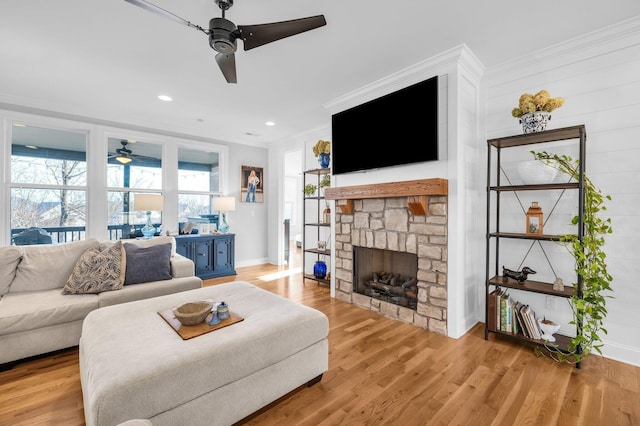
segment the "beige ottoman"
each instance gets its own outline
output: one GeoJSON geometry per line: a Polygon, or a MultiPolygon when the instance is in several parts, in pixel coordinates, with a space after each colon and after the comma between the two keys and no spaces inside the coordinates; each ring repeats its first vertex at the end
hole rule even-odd
{"type": "Polygon", "coordinates": [[[239,281],[102,308],[89,313],[84,321],[80,343],[80,369],[86,426],[116,425],[131,419],[149,419],[154,426],[171,425],[228,425],[238,421],[300,386],[317,382],[328,368],[328,318],[321,312],[273,294],[248,283],[239,281]],[[185,341],[156,312],[188,302],[204,299],[228,302],[231,311],[243,317],[243,321],[185,341]]]}

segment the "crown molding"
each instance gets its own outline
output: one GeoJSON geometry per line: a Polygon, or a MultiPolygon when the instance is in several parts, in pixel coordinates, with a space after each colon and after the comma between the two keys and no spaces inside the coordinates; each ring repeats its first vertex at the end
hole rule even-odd
{"type": "Polygon", "coordinates": [[[570,63],[580,62],[603,54],[640,44],[640,15],[629,19],[539,50],[531,52],[527,52],[523,55],[498,65],[493,66],[487,70],[485,82],[489,86],[503,81],[503,76],[508,75],[515,80],[530,74],[560,67],[570,63]]]}
{"type": "Polygon", "coordinates": [[[455,47],[369,84],[345,94],[322,105],[333,114],[375,99],[437,75],[449,74],[460,67],[479,78],[484,72],[484,66],[464,43],[455,47]]]}

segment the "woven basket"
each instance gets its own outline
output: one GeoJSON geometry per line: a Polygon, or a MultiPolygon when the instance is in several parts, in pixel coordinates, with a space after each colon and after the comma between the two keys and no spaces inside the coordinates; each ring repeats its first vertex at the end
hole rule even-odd
{"type": "Polygon", "coordinates": [[[178,307],[173,310],[174,317],[179,320],[182,325],[196,325],[202,323],[206,318],[212,308],[212,303],[204,302],[189,302],[178,307]]]}

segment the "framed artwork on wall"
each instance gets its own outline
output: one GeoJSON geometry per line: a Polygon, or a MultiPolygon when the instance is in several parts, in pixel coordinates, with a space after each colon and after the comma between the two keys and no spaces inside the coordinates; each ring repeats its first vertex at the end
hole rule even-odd
{"type": "Polygon", "coordinates": [[[260,203],[264,202],[264,190],[263,186],[264,180],[264,170],[262,167],[244,166],[241,166],[241,202],[250,202],[254,203],[256,202],[260,203]]]}

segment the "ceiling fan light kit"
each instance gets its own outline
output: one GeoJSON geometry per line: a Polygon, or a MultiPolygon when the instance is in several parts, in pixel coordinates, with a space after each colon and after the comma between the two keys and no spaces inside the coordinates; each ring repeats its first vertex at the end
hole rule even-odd
{"type": "Polygon", "coordinates": [[[225,11],[233,7],[233,0],[215,0],[215,2],[222,11],[222,17],[209,19],[209,29],[205,29],[182,18],[145,0],[124,0],[143,9],[178,23],[191,27],[208,35],[210,46],[218,53],[215,59],[223,75],[228,83],[237,83],[235,56],[237,48],[237,38],[243,40],[244,50],[246,51],[278,40],[326,25],[326,21],[323,15],[271,23],[243,26],[237,26],[225,18],[225,11]]]}
{"type": "Polygon", "coordinates": [[[131,162],[132,162],[132,158],[125,154],[121,155],[120,155],[115,158],[116,160],[117,161],[123,164],[127,164],[131,162]]]}
{"type": "Polygon", "coordinates": [[[131,157],[132,151],[126,147],[128,143],[128,141],[124,140],[121,141],[122,148],[116,149],[116,151],[117,155],[114,157],[116,161],[120,162],[122,164],[127,164],[133,161],[133,158],[131,157]]]}

